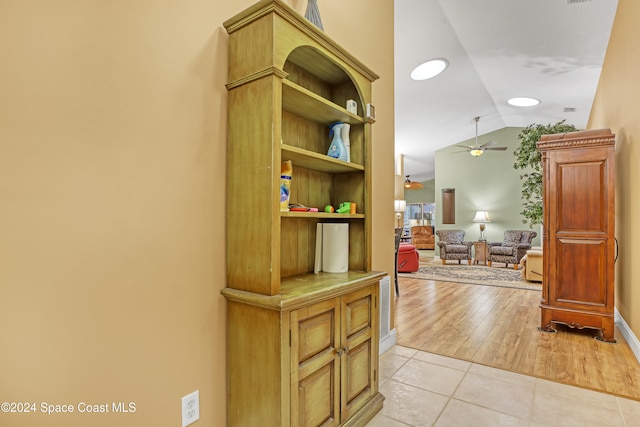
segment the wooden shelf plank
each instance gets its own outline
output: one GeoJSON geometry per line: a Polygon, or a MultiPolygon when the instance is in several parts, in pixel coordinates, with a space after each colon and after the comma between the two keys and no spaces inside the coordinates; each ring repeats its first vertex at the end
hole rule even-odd
{"type": "Polygon", "coordinates": [[[342,161],[325,155],[285,144],[281,144],[282,154],[282,161],[291,160],[294,166],[298,166],[323,172],[332,173],[345,173],[357,171],[364,171],[364,166],[355,163],[342,161]]]}
{"type": "Polygon", "coordinates": [[[288,211],[280,211],[281,217],[300,218],[309,218],[332,219],[361,219],[365,218],[365,214],[343,214],[337,213],[315,212],[288,211]]]}
{"type": "Polygon", "coordinates": [[[283,82],[283,109],[311,121],[325,125],[335,122],[342,122],[354,125],[364,123],[363,118],[353,114],[345,109],[314,93],[286,79],[281,82],[283,82]]]}

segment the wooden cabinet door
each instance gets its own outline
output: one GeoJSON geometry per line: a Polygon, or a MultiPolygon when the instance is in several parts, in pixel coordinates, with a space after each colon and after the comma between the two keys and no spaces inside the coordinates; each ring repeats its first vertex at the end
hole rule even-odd
{"type": "Polygon", "coordinates": [[[553,232],[550,238],[550,256],[555,262],[550,264],[549,281],[554,284],[549,291],[549,302],[555,306],[583,310],[591,312],[608,313],[613,306],[612,296],[608,291],[608,284],[612,283],[613,267],[608,261],[613,251],[613,241],[608,230],[613,213],[609,199],[611,189],[608,184],[609,172],[607,165],[608,151],[605,147],[591,149],[555,152],[551,155],[554,169],[550,175],[549,184],[553,203],[550,207],[549,217],[553,232]]]}
{"type": "Polygon", "coordinates": [[[344,350],[342,355],[341,418],[346,419],[353,415],[356,411],[366,404],[371,397],[376,393],[375,380],[377,365],[377,318],[375,308],[377,301],[373,287],[367,287],[342,297],[341,303],[342,315],[342,339],[344,350]]]}
{"type": "Polygon", "coordinates": [[[377,360],[377,295],[374,286],[369,286],[341,297],[315,304],[291,312],[291,418],[293,426],[336,426],[349,418],[370,401],[377,392],[376,382],[377,360]]]}
{"type": "Polygon", "coordinates": [[[292,425],[301,427],[336,426],[340,424],[340,355],[342,351],[340,335],[340,298],[336,298],[299,309],[291,312],[291,417],[292,425]]]}
{"type": "Polygon", "coordinates": [[[615,182],[615,136],[607,129],[594,130],[552,135],[543,135],[537,144],[543,157],[544,241],[543,287],[541,305],[541,329],[552,332],[554,323],[564,324],[572,328],[591,328],[601,330],[601,338],[608,342],[615,342],[614,330],[615,182]]]}

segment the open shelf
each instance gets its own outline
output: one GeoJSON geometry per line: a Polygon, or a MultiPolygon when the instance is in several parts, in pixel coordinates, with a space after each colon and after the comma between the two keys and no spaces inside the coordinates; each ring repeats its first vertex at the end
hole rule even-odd
{"type": "Polygon", "coordinates": [[[306,218],[332,219],[354,219],[363,218],[366,216],[363,214],[343,214],[337,213],[315,212],[288,211],[281,211],[281,217],[306,218]]]}
{"type": "Polygon", "coordinates": [[[352,124],[361,124],[364,122],[363,118],[353,114],[344,108],[339,106],[320,96],[286,79],[282,81],[283,85],[283,109],[311,121],[325,125],[335,122],[342,122],[352,124]]]}
{"type": "Polygon", "coordinates": [[[285,144],[281,144],[282,154],[282,161],[291,160],[294,166],[298,166],[322,172],[333,173],[345,173],[357,171],[364,171],[364,166],[351,162],[347,162],[330,157],[326,155],[285,144]]]}

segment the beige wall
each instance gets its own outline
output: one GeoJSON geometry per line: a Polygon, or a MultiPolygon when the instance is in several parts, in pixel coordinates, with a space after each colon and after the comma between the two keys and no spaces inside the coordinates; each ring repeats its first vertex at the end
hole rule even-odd
{"type": "MultiPolygon", "coordinates": [[[[392,0],[375,1],[375,8],[370,0],[318,2],[325,31],[328,34],[380,76],[373,86],[373,103],[376,108],[376,122],[373,128],[373,225],[372,245],[373,249],[373,270],[388,271],[393,277],[394,263],[394,228],[395,214],[393,205],[394,195],[394,146],[393,35],[393,20],[394,8],[392,0]],[[364,12],[367,16],[362,19],[353,19],[364,12]]],[[[297,0],[304,5],[299,8],[304,14],[307,1],[297,0]]]]}
{"type": "Polygon", "coordinates": [[[640,72],[640,49],[637,42],[640,38],[640,28],[637,24],[640,13],[640,2],[633,0],[619,0],[617,13],[588,126],[589,129],[610,128],[616,135],[616,234],[619,244],[619,255],[616,265],[616,307],[630,327],[636,337],[640,337],[640,266],[638,259],[640,252],[640,230],[637,219],[640,211],[640,153],[638,149],[640,142],[640,124],[639,117],[640,85],[638,79],[640,72]]]}
{"type": "MultiPolygon", "coordinates": [[[[225,300],[219,294],[225,283],[225,170],[227,37],[221,23],[254,1],[111,1],[61,0],[47,1],[2,2],[0,9],[0,314],[0,401],[30,402],[56,404],[136,402],[135,414],[0,414],[0,426],[180,426],[180,397],[200,389],[201,421],[194,425],[225,426],[225,300]]],[[[382,76],[373,86],[378,119],[374,129],[374,269],[393,271],[393,2],[357,0],[346,2],[319,2],[326,32],[382,76]]],[[[293,6],[303,13],[307,2],[292,0],[293,6]]]]}

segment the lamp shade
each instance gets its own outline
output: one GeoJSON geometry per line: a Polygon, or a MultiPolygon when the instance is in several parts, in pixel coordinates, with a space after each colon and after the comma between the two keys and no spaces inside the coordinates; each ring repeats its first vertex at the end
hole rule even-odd
{"type": "Polygon", "coordinates": [[[473,222],[480,223],[487,223],[491,222],[491,220],[487,211],[476,211],[475,216],[473,220],[473,222]]]}
{"type": "Polygon", "coordinates": [[[406,201],[404,200],[394,200],[394,210],[397,212],[404,212],[406,208],[406,201]]]}

